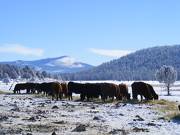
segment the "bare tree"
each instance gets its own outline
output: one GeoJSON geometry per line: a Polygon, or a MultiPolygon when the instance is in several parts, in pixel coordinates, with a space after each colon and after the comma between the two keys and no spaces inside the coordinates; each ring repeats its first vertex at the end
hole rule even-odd
{"type": "Polygon", "coordinates": [[[167,88],[167,95],[170,95],[170,88],[172,84],[176,81],[177,77],[177,72],[172,66],[168,66],[164,65],[158,70],[157,70],[155,75],[157,80],[161,83],[164,83],[167,88]]]}
{"type": "Polygon", "coordinates": [[[3,79],[3,83],[6,83],[7,86],[10,81],[10,80],[9,76],[6,72],[4,76],[6,77],[3,79]]]}

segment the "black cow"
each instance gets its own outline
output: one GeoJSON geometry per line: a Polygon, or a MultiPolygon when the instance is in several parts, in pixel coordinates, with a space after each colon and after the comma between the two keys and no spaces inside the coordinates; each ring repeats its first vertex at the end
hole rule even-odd
{"type": "Polygon", "coordinates": [[[137,99],[137,96],[140,95],[141,97],[141,102],[143,98],[143,96],[144,96],[146,100],[152,100],[153,98],[153,97],[149,88],[147,84],[143,82],[135,82],[130,86],[132,87],[132,91],[133,99],[137,99]]]}
{"type": "Polygon", "coordinates": [[[31,83],[27,82],[29,83],[20,83],[16,84],[14,89],[14,93],[20,93],[21,90],[26,90],[26,93],[35,93],[36,89],[38,84],[36,83],[31,83]]]}
{"type": "Polygon", "coordinates": [[[89,102],[89,98],[100,98],[98,97],[102,95],[101,86],[100,88],[101,84],[97,83],[85,83],[84,86],[84,90],[82,96],[83,94],[83,98],[85,98],[86,97],[89,102]]]}
{"type": "MultiPolygon", "coordinates": [[[[15,85],[13,92],[16,93],[20,93],[21,90],[26,90],[27,89],[26,84],[27,83],[19,83],[15,85]]],[[[27,91],[27,93],[28,93],[28,92],[27,91]]]]}
{"type": "Polygon", "coordinates": [[[72,93],[79,94],[82,96],[80,97],[82,101],[83,99],[84,101],[85,96],[84,92],[85,86],[84,84],[73,82],[69,82],[68,85],[68,94],[69,100],[70,100],[74,99],[72,97],[72,93]]]}

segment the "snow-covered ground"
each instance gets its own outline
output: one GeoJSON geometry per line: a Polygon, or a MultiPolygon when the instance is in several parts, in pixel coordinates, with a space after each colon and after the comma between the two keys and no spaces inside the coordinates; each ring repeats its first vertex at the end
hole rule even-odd
{"type": "Polygon", "coordinates": [[[35,97],[32,95],[28,95],[24,94],[20,95],[16,95],[0,95],[0,111],[1,109],[0,116],[1,125],[0,134],[25,134],[30,133],[38,135],[48,135],[55,131],[58,134],[87,134],[91,135],[98,134],[122,134],[123,132],[131,134],[150,134],[148,135],[156,134],[160,135],[171,134],[176,135],[180,134],[180,125],[177,123],[166,121],[168,120],[161,119],[162,115],[161,113],[155,110],[153,106],[141,104],[131,104],[121,103],[117,104],[113,103],[100,104],[91,102],[84,102],[66,101],[68,100],[60,101],[52,101],[46,98],[35,97]],[[79,125],[86,127],[84,132],[72,132],[79,125]]]}
{"type": "MultiPolygon", "coordinates": [[[[18,95],[16,94],[6,94],[8,95],[0,94],[0,134],[10,134],[8,135],[17,134],[21,134],[19,135],[30,133],[34,135],[51,135],[54,131],[59,135],[65,135],[63,134],[71,135],[88,134],[86,135],[107,134],[133,134],[131,135],[138,134],[145,134],[150,135],[154,134],[161,135],[180,135],[180,123],[178,122],[168,121],[163,119],[163,113],[156,110],[154,105],[140,104],[120,103],[116,102],[110,103],[81,102],[64,100],[60,101],[52,101],[48,98],[35,95],[25,94],[18,95]]],[[[147,82],[153,85],[156,92],[160,95],[160,99],[166,99],[172,101],[176,101],[180,102],[179,82],[175,83],[175,87],[171,91],[172,96],[166,96],[166,92],[158,82],[151,81],[152,82],[147,82]]],[[[9,89],[12,83],[7,85],[0,82],[0,90],[7,91],[9,92],[9,89]]],[[[128,84],[130,92],[131,90],[130,86],[132,82],[122,82],[124,83],[128,84]]],[[[106,81],[119,84],[121,82],[115,81],[106,81]]],[[[13,86],[10,91],[12,92],[13,86]]],[[[84,83],[85,81],[81,82],[84,83]]]]}

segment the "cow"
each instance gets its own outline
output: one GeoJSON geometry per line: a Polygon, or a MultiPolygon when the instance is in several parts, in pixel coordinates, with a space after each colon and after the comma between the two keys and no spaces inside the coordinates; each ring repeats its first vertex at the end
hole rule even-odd
{"type": "Polygon", "coordinates": [[[101,95],[102,101],[104,101],[105,103],[105,101],[108,97],[113,99],[111,100],[113,101],[115,96],[117,96],[117,88],[118,88],[116,84],[110,83],[101,83],[100,86],[101,91],[101,95]]]}
{"type": "Polygon", "coordinates": [[[54,98],[55,96],[57,101],[59,98],[62,99],[62,93],[63,95],[62,91],[62,87],[60,83],[58,82],[51,82],[49,83],[51,88],[52,94],[51,92],[52,96],[52,101],[54,98]]]}
{"type": "Polygon", "coordinates": [[[37,89],[39,93],[44,92],[44,93],[47,97],[48,95],[51,96],[52,96],[52,100],[54,100],[55,97],[56,99],[57,100],[62,99],[62,93],[63,95],[62,88],[62,87],[60,83],[58,82],[47,82],[49,83],[43,82],[45,83],[38,84],[36,89],[37,89]]]}
{"type": "Polygon", "coordinates": [[[35,93],[37,88],[38,83],[37,85],[37,83],[31,83],[27,82],[29,83],[20,83],[16,84],[14,89],[14,93],[20,93],[21,90],[26,90],[26,93],[35,93]]]}
{"type": "Polygon", "coordinates": [[[128,86],[125,84],[121,83],[120,85],[119,83],[119,90],[117,94],[117,99],[122,100],[122,99],[129,100],[130,98],[130,94],[128,92],[128,86]]]}
{"type": "Polygon", "coordinates": [[[35,93],[36,85],[35,83],[31,83],[27,82],[26,84],[25,82],[25,86],[27,90],[27,93],[33,93],[34,94],[35,93]]]}
{"type": "Polygon", "coordinates": [[[37,94],[41,94],[43,91],[43,89],[41,89],[41,83],[35,83],[35,90],[37,94]]]}
{"type": "Polygon", "coordinates": [[[85,83],[84,86],[83,94],[83,98],[85,98],[86,96],[88,102],[90,98],[99,98],[100,95],[101,97],[102,92],[100,86],[102,85],[98,83],[85,83]]]}
{"type": "MultiPolygon", "coordinates": [[[[21,90],[27,90],[26,83],[19,83],[15,85],[13,92],[16,93],[20,93],[21,90]]],[[[28,92],[27,91],[27,93],[28,93],[28,92]]]]}
{"type": "Polygon", "coordinates": [[[149,89],[148,85],[146,83],[142,82],[134,82],[134,84],[133,82],[131,86],[132,88],[132,93],[133,99],[137,99],[137,96],[140,95],[141,97],[141,102],[142,100],[144,95],[144,98],[147,100],[152,100],[153,98],[153,97],[150,90],[149,89]]]}
{"type": "Polygon", "coordinates": [[[79,94],[80,94],[80,99],[83,100],[85,99],[84,88],[85,90],[85,85],[80,83],[73,82],[69,82],[68,85],[68,96],[69,100],[70,100],[74,99],[72,97],[72,93],[79,94]]]}
{"type": "Polygon", "coordinates": [[[63,97],[68,97],[68,84],[66,82],[62,82],[64,83],[61,83],[62,91],[63,95],[65,96],[63,97]]]}
{"type": "Polygon", "coordinates": [[[42,83],[36,86],[38,87],[36,88],[38,92],[38,93],[42,93],[46,96],[51,95],[51,90],[50,92],[51,86],[48,84],[50,83],[44,82],[42,83]]]}

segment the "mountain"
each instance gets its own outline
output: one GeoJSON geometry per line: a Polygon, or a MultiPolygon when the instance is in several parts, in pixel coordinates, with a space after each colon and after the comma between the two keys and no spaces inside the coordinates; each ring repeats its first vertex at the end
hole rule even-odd
{"type": "Polygon", "coordinates": [[[93,67],[94,66],[84,63],[75,61],[75,59],[71,57],[67,56],[63,56],[55,58],[50,58],[38,60],[32,61],[24,61],[20,60],[9,62],[0,62],[0,64],[7,64],[21,66],[27,66],[25,65],[35,68],[37,70],[46,71],[52,73],[70,73],[77,72],[89,69],[93,67]]]}
{"type": "Polygon", "coordinates": [[[81,73],[69,74],[64,74],[62,75],[64,79],[79,80],[155,80],[155,73],[161,66],[166,65],[170,65],[174,67],[177,70],[178,74],[178,79],[180,79],[180,45],[174,45],[172,46],[166,46],[154,47],[140,50],[115,60],[109,61],[111,62],[104,63],[97,67],[95,67],[87,71],[79,72],[81,73]]]}

